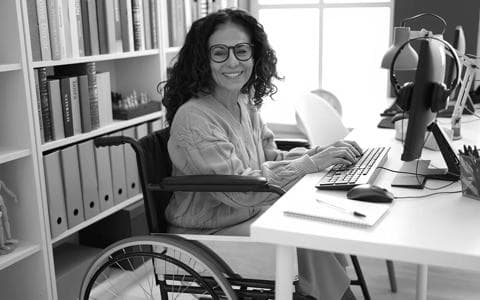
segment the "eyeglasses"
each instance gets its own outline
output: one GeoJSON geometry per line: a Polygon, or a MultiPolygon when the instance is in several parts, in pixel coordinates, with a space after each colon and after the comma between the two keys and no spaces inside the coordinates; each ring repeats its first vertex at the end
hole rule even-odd
{"type": "Polygon", "coordinates": [[[247,61],[252,57],[253,53],[253,44],[247,43],[240,43],[233,46],[229,46],[222,44],[216,44],[211,46],[209,52],[211,60],[217,63],[221,63],[226,61],[230,55],[230,49],[233,49],[233,53],[237,60],[242,61],[247,61]]]}

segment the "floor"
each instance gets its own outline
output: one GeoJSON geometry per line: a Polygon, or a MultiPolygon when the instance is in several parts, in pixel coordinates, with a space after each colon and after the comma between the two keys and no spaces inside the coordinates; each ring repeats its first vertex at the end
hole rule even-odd
{"type": "MultiPolygon", "coordinates": [[[[370,295],[373,300],[402,300],[415,299],[416,277],[416,265],[408,263],[394,262],[395,267],[398,291],[396,294],[391,293],[388,278],[385,260],[360,257],[360,263],[369,288],[370,295]]],[[[428,288],[428,300],[475,300],[480,299],[480,272],[476,272],[438,267],[433,266],[429,268],[428,288]]],[[[274,262],[273,247],[259,245],[247,252],[247,248],[240,245],[227,246],[217,243],[213,245],[221,256],[232,266],[240,266],[235,269],[242,274],[252,277],[271,278],[274,273],[274,262]]],[[[359,300],[363,299],[360,289],[354,286],[352,290],[359,300]]],[[[354,276],[353,269],[348,271],[354,276]]]]}

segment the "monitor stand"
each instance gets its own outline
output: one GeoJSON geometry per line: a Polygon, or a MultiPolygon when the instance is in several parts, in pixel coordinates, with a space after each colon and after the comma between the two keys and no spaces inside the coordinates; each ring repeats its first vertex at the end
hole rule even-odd
{"type": "Polygon", "coordinates": [[[392,182],[391,186],[398,187],[422,189],[425,185],[425,181],[430,178],[439,180],[456,181],[460,179],[460,172],[459,161],[453,150],[445,137],[442,133],[435,121],[426,128],[432,132],[441,152],[443,158],[447,166],[447,169],[435,168],[428,168],[430,161],[428,160],[416,160],[404,163],[399,171],[401,172],[412,173],[410,174],[406,174],[398,173],[392,182]]]}

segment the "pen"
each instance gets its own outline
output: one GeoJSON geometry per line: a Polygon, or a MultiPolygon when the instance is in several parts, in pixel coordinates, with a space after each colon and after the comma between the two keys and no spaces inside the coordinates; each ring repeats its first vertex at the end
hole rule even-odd
{"type": "Polygon", "coordinates": [[[331,207],[335,208],[344,212],[349,213],[357,217],[366,217],[366,215],[357,211],[347,209],[343,207],[337,206],[328,202],[320,200],[321,199],[316,199],[317,202],[323,204],[329,205],[331,207]]]}

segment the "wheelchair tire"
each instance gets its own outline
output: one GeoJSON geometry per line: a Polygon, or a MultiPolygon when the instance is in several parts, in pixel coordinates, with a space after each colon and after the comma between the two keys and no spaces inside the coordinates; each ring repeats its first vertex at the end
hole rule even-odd
{"type": "Polygon", "coordinates": [[[79,300],[94,299],[198,299],[238,299],[221,268],[215,263],[213,258],[199,246],[183,238],[173,235],[157,235],[127,238],[109,246],[92,262],[85,275],[81,286],[79,300]]]}

